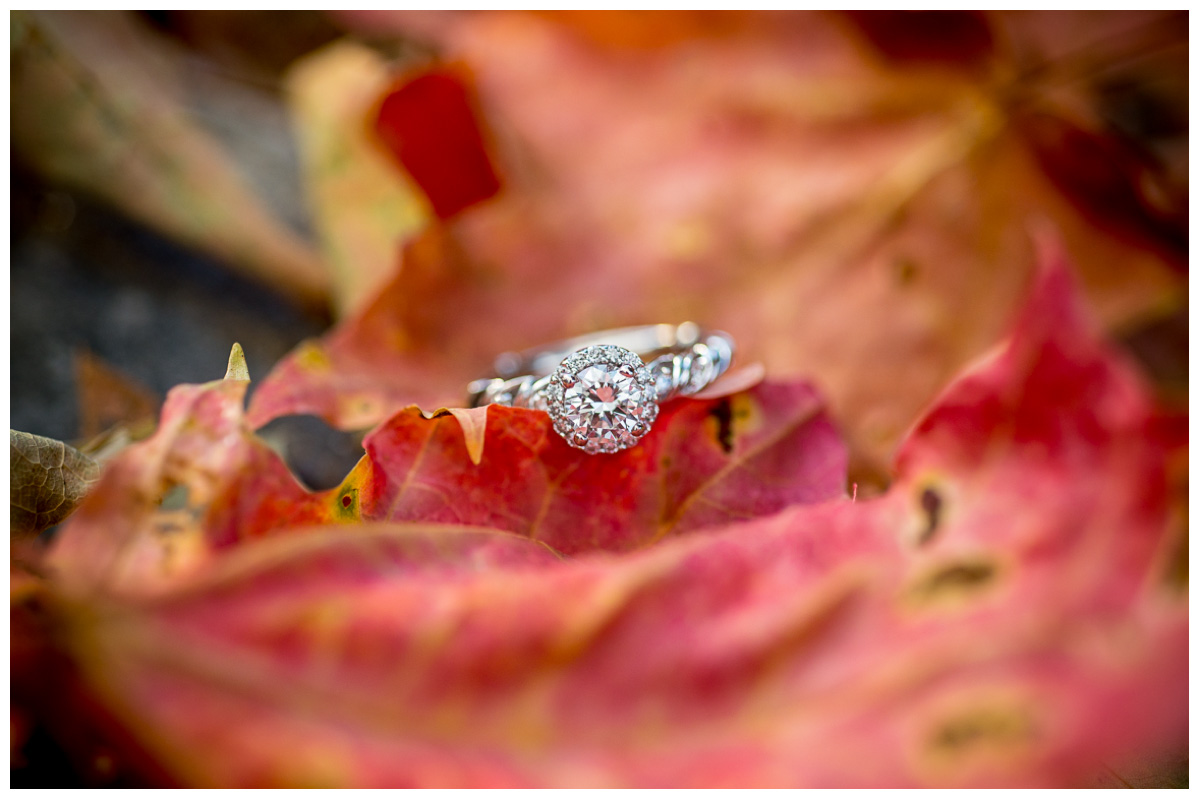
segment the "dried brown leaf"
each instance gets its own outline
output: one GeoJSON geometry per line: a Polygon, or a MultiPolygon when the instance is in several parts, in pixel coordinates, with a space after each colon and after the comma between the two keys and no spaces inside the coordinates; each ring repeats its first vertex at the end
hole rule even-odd
{"type": "Polygon", "coordinates": [[[151,433],[155,416],[162,400],[152,391],[118,370],[94,353],[84,349],[74,353],[73,366],[80,423],[79,436],[81,440],[93,440],[118,426],[139,430],[149,420],[151,433]]]}
{"type": "Polygon", "coordinates": [[[61,521],[71,513],[99,475],[99,466],[95,461],[72,447],[60,441],[10,429],[10,478],[11,484],[10,519],[11,537],[30,537],[61,521]]]}

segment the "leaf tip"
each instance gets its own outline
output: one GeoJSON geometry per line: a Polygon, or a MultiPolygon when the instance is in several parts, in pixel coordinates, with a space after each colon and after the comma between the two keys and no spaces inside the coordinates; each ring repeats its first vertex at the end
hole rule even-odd
{"type": "Polygon", "coordinates": [[[227,371],[224,377],[225,380],[249,381],[250,378],[243,348],[240,344],[235,342],[232,347],[227,366],[227,371]]]}
{"type": "Polygon", "coordinates": [[[481,462],[483,453],[486,430],[488,405],[472,409],[463,409],[457,408],[447,409],[458,421],[462,429],[468,455],[473,465],[478,466],[481,462]]]}

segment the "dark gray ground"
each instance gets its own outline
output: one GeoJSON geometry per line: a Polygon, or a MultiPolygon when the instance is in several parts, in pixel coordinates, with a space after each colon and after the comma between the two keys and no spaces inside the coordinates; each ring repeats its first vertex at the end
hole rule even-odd
{"type": "MultiPolygon", "coordinates": [[[[74,442],[80,435],[78,402],[73,371],[73,352],[86,348],[161,397],[175,384],[202,382],[222,377],[232,343],[242,343],[252,379],[261,379],[300,339],[321,334],[327,322],[307,315],[272,292],[238,276],[206,256],[190,251],[78,194],[45,184],[15,164],[12,189],[10,424],[14,429],[74,442]]],[[[316,489],[336,485],[361,453],[351,437],[336,435],[312,418],[274,422],[264,433],[287,433],[289,464],[307,484],[316,489]]]]}

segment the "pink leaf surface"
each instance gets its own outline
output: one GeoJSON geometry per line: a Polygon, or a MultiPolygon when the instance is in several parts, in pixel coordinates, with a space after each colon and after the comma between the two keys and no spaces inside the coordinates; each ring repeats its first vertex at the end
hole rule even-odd
{"type": "Polygon", "coordinates": [[[429,421],[415,408],[399,413],[370,434],[363,442],[368,454],[341,488],[346,497],[354,493],[361,518],[485,525],[530,537],[569,555],[593,549],[626,551],[687,531],[770,514],[790,504],[819,502],[845,495],[846,452],[813,389],[804,385],[762,385],[748,392],[716,400],[686,400],[667,403],[652,430],[635,448],[596,459],[568,446],[553,429],[544,412],[493,406],[487,415],[486,450],[479,464],[466,457],[462,432],[445,417],[429,421]]]}
{"type": "Polygon", "coordinates": [[[48,563],[65,586],[74,591],[148,592],[169,586],[181,575],[202,567],[215,552],[279,527],[327,521],[333,515],[293,478],[281,460],[262,442],[250,434],[243,422],[243,401],[249,381],[226,379],[199,385],[182,385],[169,392],[156,434],[119,454],[106,468],[97,485],[56,538],[48,563]]]}
{"type": "Polygon", "coordinates": [[[797,442],[774,454],[774,438],[823,435],[803,384],[767,384],[729,399],[678,403],[625,460],[570,456],[533,411],[492,409],[481,464],[472,466],[455,421],[404,410],[371,435],[357,488],[358,514],[414,522],[298,530],[232,547],[152,600],[89,595],[68,643],[104,706],[181,782],[194,785],[523,786],[1052,786],[1090,784],[1102,771],[1187,737],[1187,613],[1161,586],[1161,556],[1167,542],[1164,446],[1149,431],[1152,407],[1136,376],[1090,330],[1060,256],[1052,251],[1007,345],[949,387],[905,440],[891,489],[874,500],[851,502],[837,490],[808,505],[786,492],[768,503],[731,478],[710,496],[704,475],[759,469],[798,494],[829,449],[797,442]],[[628,550],[632,543],[603,538],[618,514],[636,532],[669,518],[691,533],[630,554],[582,550],[628,550]],[[531,513],[550,496],[541,542],[582,553],[564,561],[530,538],[531,513]],[[712,410],[731,404],[732,450],[721,448],[712,410]],[[670,482],[662,458],[674,452],[697,466],[670,482]],[[582,502],[555,514],[553,503],[573,496],[582,502]],[[556,495],[543,490],[548,476],[562,480],[556,495]],[[756,409],[739,423],[739,402],[756,409]],[[507,503],[494,488],[507,479],[507,503]]]}

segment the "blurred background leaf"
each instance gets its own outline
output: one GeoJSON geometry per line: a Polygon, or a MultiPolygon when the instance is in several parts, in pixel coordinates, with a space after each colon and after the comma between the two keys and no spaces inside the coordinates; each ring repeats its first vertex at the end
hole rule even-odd
{"type": "Polygon", "coordinates": [[[179,74],[185,67],[179,55],[156,40],[141,22],[125,12],[17,12],[13,14],[12,53],[13,144],[20,156],[48,177],[95,194],[134,217],[193,247],[209,252],[301,304],[321,308],[326,300],[329,279],[311,247],[274,217],[249,188],[216,141],[195,124],[180,101],[179,74]]]}
{"type": "Polygon", "coordinates": [[[320,342],[306,343],[262,382],[250,414],[257,424],[285,413],[314,413],[339,426],[364,428],[412,401],[431,407],[461,402],[462,385],[487,369],[497,349],[517,349],[568,334],[659,319],[693,318],[735,332],[744,358],[763,360],[771,376],[811,375],[826,393],[855,450],[853,474],[870,491],[883,486],[893,445],[948,378],[997,341],[1033,273],[1031,234],[1045,226],[1058,230],[1081,274],[1089,300],[1111,332],[1134,337],[1149,327],[1177,332],[1184,302],[1186,179],[1179,167],[1180,121],[1153,108],[1180,106],[1180,83],[1157,76],[1186,66],[1182,29],[1171,14],[921,14],[911,17],[798,14],[577,12],[563,15],[346,12],[338,14],[364,36],[426,42],[426,70],[390,88],[377,129],[399,160],[433,118],[454,138],[469,130],[491,142],[503,188],[496,197],[432,228],[406,252],[402,265],[371,303],[320,342]],[[388,103],[428,77],[443,74],[446,62],[466,65],[462,85],[475,94],[476,118],[451,124],[432,103],[388,103]],[[1115,80],[1144,101],[1142,111],[1115,112],[1106,89],[1115,80]]]}
{"type": "Polygon", "coordinates": [[[344,39],[303,58],[287,74],[287,95],[298,138],[307,190],[327,266],[331,274],[335,312],[339,317],[359,308],[376,293],[396,269],[400,243],[420,231],[432,216],[424,196],[396,166],[380,143],[371,133],[371,121],[377,104],[393,77],[388,60],[366,46],[344,39]]]}

